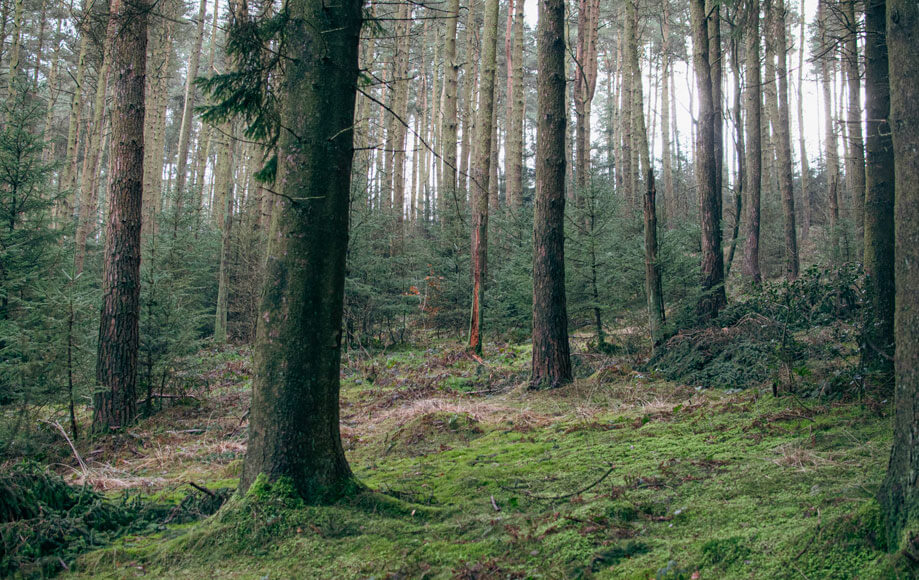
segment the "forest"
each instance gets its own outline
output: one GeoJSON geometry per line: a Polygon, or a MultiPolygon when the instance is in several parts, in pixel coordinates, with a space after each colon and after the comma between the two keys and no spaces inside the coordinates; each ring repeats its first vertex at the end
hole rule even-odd
{"type": "Polygon", "coordinates": [[[0,0],[0,578],[359,578],[700,580],[738,578],[919,579],[919,1],[910,0],[0,0]]]}

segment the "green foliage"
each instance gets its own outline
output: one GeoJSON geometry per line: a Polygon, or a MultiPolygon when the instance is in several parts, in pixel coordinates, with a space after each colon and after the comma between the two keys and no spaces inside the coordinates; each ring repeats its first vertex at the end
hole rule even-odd
{"type": "Polygon", "coordinates": [[[145,238],[142,247],[139,365],[139,389],[146,394],[146,411],[153,411],[155,402],[154,393],[161,393],[175,381],[178,360],[197,351],[203,338],[210,335],[216,296],[216,256],[219,246],[218,232],[197,226],[197,216],[190,211],[176,216],[173,203],[171,209],[158,215],[156,230],[145,238]]]}
{"type": "Polygon", "coordinates": [[[194,520],[216,511],[227,497],[226,489],[202,498],[197,493],[187,496],[177,504],[153,502],[134,494],[126,494],[119,499],[111,500],[85,486],[80,488],[71,487],[58,476],[44,471],[34,463],[21,463],[0,476],[0,575],[26,578],[53,575],[69,565],[78,554],[105,545],[128,533],[152,533],[165,529],[165,523],[177,524],[194,520]]]}

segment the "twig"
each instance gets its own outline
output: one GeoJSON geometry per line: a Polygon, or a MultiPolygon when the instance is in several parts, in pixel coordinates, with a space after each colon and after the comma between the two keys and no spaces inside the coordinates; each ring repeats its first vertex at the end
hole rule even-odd
{"type": "Polygon", "coordinates": [[[78,452],[75,446],[70,438],[59,422],[55,421],[54,422],[42,420],[42,422],[55,427],[63,436],[70,447],[83,473],[84,479],[88,474],[88,468],[78,452]]]}
{"type": "Polygon", "coordinates": [[[534,494],[525,490],[521,490],[523,494],[533,499],[551,501],[569,498],[585,492],[595,487],[604,481],[614,470],[616,466],[612,465],[601,477],[592,483],[574,492],[555,496],[543,496],[534,494]]]}
{"type": "Polygon", "coordinates": [[[500,507],[497,504],[495,499],[493,495],[492,495],[490,499],[491,499],[491,504],[494,510],[494,511],[499,512],[501,511],[500,507]]]}

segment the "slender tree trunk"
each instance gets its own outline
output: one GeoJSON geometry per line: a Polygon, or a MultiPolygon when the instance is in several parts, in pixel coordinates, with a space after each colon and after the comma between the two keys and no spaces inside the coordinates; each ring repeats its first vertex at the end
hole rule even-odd
{"type": "Polygon", "coordinates": [[[578,188],[582,190],[587,187],[590,181],[590,153],[591,149],[590,136],[590,122],[591,106],[596,84],[597,68],[597,47],[599,0],[579,0],[578,27],[573,94],[574,98],[576,118],[575,144],[576,160],[575,175],[578,188]]]}
{"type": "Polygon", "coordinates": [[[481,355],[482,351],[481,329],[483,320],[483,307],[487,270],[487,241],[491,163],[492,130],[495,88],[498,0],[486,0],[483,33],[482,60],[482,73],[478,114],[476,160],[472,169],[473,211],[472,238],[473,291],[471,319],[469,337],[469,345],[475,353],[481,355]]]}
{"type": "Polygon", "coordinates": [[[565,287],[564,226],[566,163],[565,145],[566,135],[566,121],[564,15],[564,0],[540,0],[537,39],[538,66],[537,89],[537,108],[540,112],[537,133],[536,178],[536,197],[534,215],[533,318],[533,346],[531,368],[531,386],[535,388],[556,387],[571,381],[572,375],[567,327],[567,312],[565,287]]]}
{"type": "Polygon", "coordinates": [[[281,133],[277,185],[285,195],[277,196],[255,347],[255,371],[248,446],[239,490],[245,492],[261,474],[271,481],[283,478],[309,503],[328,501],[354,490],[353,478],[342,448],[339,426],[339,384],[343,303],[353,145],[352,129],[358,73],[358,49],[361,21],[361,1],[353,0],[330,4],[315,0],[289,0],[287,6],[290,16],[285,33],[286,53],[290,56],[280,90],[281,124],[292,129],[281,133]],[[322,34],[325,50],[317,53],[314,44],[316,30],[322,34]]]}
{"type": "MultiPolygon", "coordinates": [[[[212,150],[212,142],[214,134],[214,128],[209,124],[203,123],[199,134],[196,161],[195,190],[198,198],[196,202],[197,210],[199,215],[206,200],[205,193],[205,182],[206,170],[212,150]]],[[[218,33],[218,28],[219,2],[215,1],[215,6],[209,42],[209,49],[207,69],[208,74],[212,74],[214,70],[218,33]]]]}
{"type": "Polygon", "coordinates": [[[61,189],[66,192],[64,198],[64,206],[62,210],[64,224],[72,218],[75,206],[75,197],[77,193],[79,134],[83,105],[83,99],[85,80],[86,61],[88,45],[88,8],[91,4],[86,0],[80,17],[83,22],[78,26],[80,38],[74,89],[71,101],[66,148],[66,156],[64,168],[64,175],[61,181],[61,189]]]}
{"type": "Polygon", "coordinates": [[[508,207],[515,210],[521,206],[523,194],[524,98],[525,89],[524,78],[523,48],[524,44],[524,0],[517,0],[515,8],[516,12],[513,27],[513,41],[511,49],[512,56],[509,60],[512,67],[508,73],[512,81],[513,91],[508,98],[510,102],[510,109],[507,126],[506,171],[506,195],[508,207]]]}
{"type": "Polygon", "coordinates": [[[723,264],[724,258],[721,252],[721,241],[722,233],[721,228],[723,196],[724,155],[723,138],[724,116],[723,88],[723,54],[721,36],[721,17],[720,13],[722,0],[707,0],[706,9],[708,16],[709,48],[709,64],[711,68],[711,81],[712,91],[715,169],[715,205],[713,209],[717,218],[718,254],[717,258],[721,265],[720,270],[721,282],[723,285],[723,264]]]}
{"type": "Polygon", "coordinates": [[[670,71],[671,67],[670,18],[670,0],[662,0],[663,7],[662,24],[663,44],[661,50],[662,63],[661,68],[661,124],[663,187],[663,199],[660,205],[663,207],[663,215],[667,217],[665,227],[672,227],[675,223],[674,184],[671,143],[671,127],[670,102],[671,98],[670,71]]]}
{"type": "Polygon", "coordinates": [[[707,22],[705,0],[690,0],[694,63],[699,95],[699,116],[697,146],[698,161],[697,166],[702,238],[701,276],[702,296],[698,305],[699,319],[706,320],[713,319],[726,303],[724,283],[724,261],[721,245],[720,193],[718,189],[716,154],[715,108],[712,72],[710,62],[709,27],[707,22]]]}
{"type": "Polygon", "coordinates": [[[858,24],[855,8],[855,0],[844,0],[842,6],[848,29],[845,41],[846,63],[846,76],[848,84],[848,97],[847,126],[849,135],[846,174],[851,177],[851,192],[853,203],[856,238],[860,241],[856,245],[857,249],[864,234],[864,204],[866,180],[865,171],[865,155],[862,131],[861,88],[858,59],[858,24]]]}
{"type": "Polygon", "coordinates": [[[147,66],[145,102],[146,106],[144,140],[144,189],[142,231],[143,237],[157,232],[156,222],[162,201],[164,155],[167,106],[168,106],[168,78],[176,2],[168,0],[159,4],[163,15],[154,19],[148,29],[148,42],[149,52],[147,66]]]}
{"type": "Polygon", "coordinates": [[[776,69],[777,81],[777,104],[776,135],[778,172],[784,218],[785,258],[785,276],[790,281],[798,277],[799,263],[796,232],[791,151],[788,79],[787,54],[786,15],[785,0],[775,0],[773,11],[773,34],[776,41],[777,65],[776,69]]]}
{"type": "Polygon", "coordinates": [[[832,46],[828,37],[827,24],[827,0],[819,0],[818,17],[818,27],[823,55],[820,61],[820,67],[824,104],[825,137],[827,184],[827,193],[829,217],[829,234],[832,257],[834,261],[841,259],[839,223],[839,175],[838,146],[833,115],[832,95],[833,87],[831,80],[832,46]]]}
{"type": "Polygon", "coordinates": [[[393,101],[393,110],[398,117],[392,120],[390,147],[393,157],[393,166],[392,170],[393,182],[392,189],[393,195],[394,225],[395,229],[392,249],[394,254],[401,253],[404,243],[405,181],[406,137],[406,125],[408,118],[409,61],[412,5],[406,2],[402,6],[399,25],[396,29],[398,34],[396,54],[394,56],[393,101]]]}
{"type": "Polygon", "coordinates": [[[461,155],[459,173],[459,189],[464,195],[469,196],[474,188],[469,187],[471,152],[475,130],[476,87],[478,72],[479,53],[476,18],[476,8],[477,0],[468,0],[468,6],[466,22],[466,35],[465,42],[466,46],[464,84],[464,113],[461,143],[461,155]]]}
{"type": "Polygon", "coordinates": [[[235,186],[234,182],[235,154],[236,145],[234,125],[227,125],[228,129],[219,156],[223,159],[218,164],[218,173],[215,177],[215,184],[216,192],[214,197],[215,211],[215,220],[221,234],[221,242],[218,275],[218,292],[215,316],[214,341],[218,344],[225,344],[228,339],[228,323],[230,283],[229,278],[229,266],[231,246],[235,186]]]}
{"type": "MultiPolygon", "coordinates": [[[[880,490],[879,499],[884,511],[889,546],[894,549],[903,547],[901,531],[914,528],[919,520],[919,486],[915,475],[919,470],[916,435],[919,430],[919,308],[919,218],[919,116],[916,105],[919,100],[919,66],[914,50],[919,43],[919,7],[914,0],[888,0],[887,5],[886,33],[890,75],[890,125],[896,164],[896,249],[895,253],[896,281],[896,376],[894,440],[887,475],[880,490]]],[[[868,34],[877,34],[878,25],[872,24],[868,34]]],[[[869,2],[868,11],[878,10],[873,0],[869,2]]],[[[868,46],[874,40],[869,35],[868,46]]],[[[875,63],[869,60],[868,67],[875,63]]]]}
{"type": "MultiPolygon", "coordinates": [[[[895,161],[891,129],[910,134],[907,127],[893,127],[887,122],[891,111],[891,98],[888,74],[890,69],[890,82],[901,73],[892,65],[889,69],[884,0],[869,0],[866,9],[866,114],[867,118],[866,147],[866,184],[864,262],[873,317],[866,331],[866,347],[863,351],[863,362],[887,370],[892,366],[887,358],[893,353],[895,305],[895,252],[903,248],[899,245],[895,248],[895,224],[894,220],[895,184],[911,187],[895,173],[895,161]]],[[[916,103],[902,100],[904,93],[900,93],[896,119],[916,119],[911,109],[916,107],[916,103]]],[[[897,208],[906,210],[906,217],[914,215],[900,199],[897,189],[897,208]]],[[[897,53],[893,64],[903,64],[909,57],[897,53]]],[[[899,38],[904,38],[906,28],[898,24],[899,38]]],[[[909,13],[900,3],[896,9],[908,17],[909,13]]],[[[896,253],[896,262],[903,264],[900,257],[896,253]]],[[[916,95],[914,89],[906,94],[916,95]]]]}
{"type": "MultiPolygon", "coordinates": [[[[740,31],[743,27],[731,25],[731,59],[733,82],[733,110],[735,133],[735,144],[737,164],[735,180],[734,201],[734,217],[732,231],[731,242],[725,268],[725,278],[727,279],[730,274],[735,255],[739,237],[744,205],[743,200],[745,193],[744,182],[746,178],[745,156],[746,152],[743,120],[741,76],[740,49],[740,31]]],[[[739,20],[745,12],[745,7],[742,3],[734,11],[735,20],[739,20]]]]}
{"type": "Polygon", "coordinates": [[[193,110],[196,96],[195,83],[199,70],[200,56],[203,43],[206,14],[207,0],[200,0],[198,13],[196,34],[186,74],[186,82],[181,123],[179,131],[179,141],[177,150],[176,173],[176,188],[175,210],[177,214],[181,212],[184,200],[187,176],[187,168],[191,131],[194,120],[193,110]]]}
{"type": "Polygon", "coordinates": [[[143,171],[144,86],[147,34],[147,5],[143,0],[135,1],[112,0],[110,7],[110,29],[118,30],[113,42],[111,57],[115,80],[113,92],[112,117],[110,200],[104,255],[103,294],[96,367],[96,380],[100,388],[94,395],[93,426],[97,430],[127,427],[136,416],[136,389],[139,336],[140,242],[143,171]]]}
{"type": "Polygon", "coordinates": [[[746,9],[747,29],[745,37],[746,41],[746,141],[745,145],[746,153],[746,228],[747,234],[743,272],[755,285],[762,282],[759,258],[761,190],[762,184],[762,84],[760,64],[759,3],[754,0],[747,0],[746,9]]]}
{"type": "Polygon", "coordinates": [[[812,218],[812,211],[811,194],[809,186],[810,178],[810,172],[806,148],[806,143],[804,127],[803,100],[804,101],[803,85],[805,30],[804,0],[801,0],[800,33],[798,47],[798,88],[797,110],[800,154],[801,160],[801,192],[802,214],[802,231],[801,236],[802,240],[808,240],[812,218]]]}
{"type": "MultiPolygon", "coordinates": [[[[457,110],[457,80],[460,63],[457,58],[456,42],[460,5],[459,0],[450,0],[447,7],[448,15],[446,22],[444,57],[444,94],[441,125],[442,135],[443,178],[440,195],[441,203],[438,209],[442,221],[451,213],[458,216],[460,210],[457,192],[457,131],[458,127],[457,110]]],[[[436,67],[436,61],[431,65],[436,67]]]]}
{"type": "Polygon", "coordinates": [[[96,223],[96,218],[98,191],[97,182],[102,149],[106,97],[114,43],[118,40],[118,28],[114,18],[110,17],[107,28],[102,61],[98,74],[91,129],[87,130],[86,149],[80,185],[80,208],[75,240],[74,261],[76,274],[82,274],[85,256],[87,240],[96,223]]]}

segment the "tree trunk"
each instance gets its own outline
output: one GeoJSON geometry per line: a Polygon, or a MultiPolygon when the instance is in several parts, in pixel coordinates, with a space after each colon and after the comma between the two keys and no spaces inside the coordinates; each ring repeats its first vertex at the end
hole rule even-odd
{"type": "Polygon", "coordinates": [[[853,203],[855,226],[855,235],[858,240],[863,239],[864,225],[864,203],[866,182],[865,167],[865,155],[862,131],[861,89],[858,60],[858,24],[855,8],[855,0],[844,0],[842,6],[848,29],[845,41],[846,63],[846,74],[848,85],[848,106],[847,125],[849,137],[846,174],[851,176],[851,192],[853,203]]]}
{"type": "MultiPolygon", "coordinates": [[[[740,34],[741,27],[732,22],[731,29],[731,60],[733,83],[733,119],[735,130],[735,144],[737,165],[735,177],[734,196],[734,216],[730,246],[725,266],[725,279],[729,277],[735,255],[739,237],[744,205],[743,198],[745,194],[744,181],[746,177],[745,159],[746,153],[743,119],[742,100],[740,49],[740,34]]],[[[734,11],[734,21],[740,20],[745,11],[744,5],[740,4],[734,11]]]]}
{"type": "Polygon", "coordinates": [[[469,187],[471,152],[475,130],[476,86],[478,74],[479,52],[477,30],[476,8],[477,0],[468,0],[468,6],[466,22],[465,55],[463,127],[461,141],[461,155],[459,171],[459,189],[464,196],[471,197],[472,191],[469,187]]]}
{"type": "Polygon", "coordinates": [[[394,227],[394,237],[392,241],[392,254],[400,254],[404,244],[405,183],[406,140],[408,116],[409,62],[412,5],[406,2],[401,6],[400,21],[396,29],[398,35],[396,51],[394,58],[394,75],[392,80],[393,94],[392,109],[398,117],[392,120],[392,128],[389,148],[393,155],[392,182],[394,227]]]}
{"type": "Polygon", "coordinates": [[[698,306],[698,312],[701,320],[712,320],[726,303],[724,283],[724,261],[721,245],[720,193],[718,189],[716,154],[715,110],[712,72],[710,64],[709,27],[707,22],[705,0],[690,0],[694,61],[699,97],[699,119],[697,135],[697,177],[700,205],[702,259],[701,257],[702,293],[698,306]]]}
{"type": "Polygon", "coordinates": [[[746,44],[746,126],[746,183],[745,187],[747,199],[746,208],[746,238],[743,272],[755,284],[759,284],[762,280],[759,258],[761,193],[762,181],[762,85],[760,63],[759,2],[748,0],[746,6],[747,32],[745,36],[746,44]]]}
{"type": "Polygon", "coordinates": [[[776,68],[777,82],[777,114],[775,132],[779,180],[784,218],[785,258],[785,277],[790,281],[798,277],[799,263],[796,232],[790,133],[786,28],[785,17],[785,0],[775,0],[773,11],[773,33],[776,43],[777,64],[776,68]]]}
{"type": "MultiPolygon", "coordinates": [[[[896,377],[894,441],[887,474],[879,494],[885,517],[889,545],[893,550],[901,547],[901,532],[905,529],[915,529],[919,516],[919,486],[915,477],[919,467],[916,439],[919,428],[919,306],[919,216],[919,116],[916,105],[919,100],[919,65],[915,56],[915,48],[919,43],[919,7],[914,0],[888,0],[887,5],[886,35],[890,75],[890,125],[896,164],[895,176],[896,202],[896,377]]],[[[874,12],[882,2],[870,1],[867,10],[874,12]]],[[[878,34],[878,26],[873,22],[868,34],[878,34]]],[[[869,36],[868,45],[879,40],[869,36]]],[[[869,68],[878,61],[868,61],[869,68]]]]}
{"type": "MultiPolygon", "coordinates": [[[[675,224],[674,185],[671,144],[671,127],[670,102],[671,98],[670,71],[671,67],[670,20],[670,0],[662,0],[663,8],[662,23],[663,45],[661,49],[662,64],[661,69],[661,127],[662,149],[663,193],[662,210],[666,220],[665,227],[671,227],[675,224]]],[[[674,117],[673,122],[677,122],[674,117]]]]}
{"type": "Polygon", "coordinates": [[[832,99],[833,86],[831,80],[832,47],[826,26],[827,14],[827,0],[819,0],[818,15],[818,31],[823,55],[820,61],[820,67],[824,104],[825,138],[828,206],[829,218],[828,236],[831,241],[832,260],[837,261],[842,257],[839,242],[840,235],[838,222],[839,216],[838,198],[839,194],[839,178],[838,145],[834,123],[832,99]]]}
{"type": "Polygon", "coordinates": [[[292,129],[282,133],[279,142],[279,164],[276,185],[284,195],[276,196],[266,275],[255,346],[255,363],[248,446],[239,489],[244,493],[262,473],[270,481],[285,478],[307,502],[329,501],[353,490],[353,478],[343,452],[339,427],[339,384],[342,318],[353,142],[352,129],[358,73],[358,49],[361,21],[361,1],[355,0],[329,4],[314,0],[290,0],[287,5],[291,17],[285,33],[287,54],[291,56],[280,88],[281,124],[292,129]],[[316,51],[313,42],[317,29],[322,35],[324,51],[316,51]]]}
{"type": "Polygon", "coordinates": [[[164,162],[166,119],[168,100],[168,78],[170,58],[172,50],[172,31],[174,24],[175,1],[167,0],[159,4],[164,14],[154,20],[148,28],[148,42],[149,52],[147,66],[145,102],[146,106],[144,140],[144,196],[143,203],[142,236],[153,234],[157,231],[157,218],[162,200],[162,177],[164,162]]]}
{"type": "Polygon", "coordinates": [[[523,192],[524,98],[525,93],[523,52],[524,42],[524,0],[517,0],[513,28],[513,41],[511,51],[512,56],[509,61],[513,68],[508,73],[512,81],[513,91],[509,96],[510,108],[506,131],[506,198],[507,204],[512,210],[521,207],[523,192]]]}
{"type": "Polygon", "coordinates": [[[498,4],[498,0],[486,0],[483,33],[480,97],[477,118],[477,127],[475,161],[471,176],[473,196],[472,253],[473,277],[473,288],[472,307],[469,338],[469,345],[475,353],[481,355],[482,351],[481,327],[483,320],[483,307],[487,270],[487,232],[488,228],[492,133],[495,87],[498,4]]]}
{"type": "Polygon", "coordinates": [[[235,154],[236,141],[234,135],[233,125],[227,124],[227,131],[219,155],[222,161],[218,163],[218,173],[215,177],[215,187],[216,191],[214,196],[215,212],[215,222],[221,234],[221,239],[218,276],[218,291],[215,315],[214,341],[218,344],[226,343],[228,339],[229,283],[229,267],[235,186],[234,182],[235,154]]]}
{"type": "Polygon", "coordinates": [[[198,75],[200,58],[203,42],[207,0],[200,0],[195,40],[192,50],[186,74],[186,82],[177,153],[176,170],[176,189],[175,210],[177,214],[182,210],[185,193],[187,174],[187,166],[191,131],[194,120],[193,112],[196,94],[195,81],[198,75]]]}
{"type": "MultiPolygon", "coordinates": [[[[863,351],[863,362],[887,370],[892,366],[887,358],[893,353],[894,337],[895,287],[895,234],[894,230],[895,178],[895,161],[891,133],[892,126],[888,122],[891,106],[890,88],[888,78],[888,50],[886,42],[885,0],[869,0],[866,9],[866,114],[867,118],[866,149],[866,184],[864,262],[873,316],[866,330],[866,347],[863,351]]],[[[897,118],[915,119],[915,115],[905,116],[917,103],[900,100],[897,118]]],[[[891,80],[900,75],[899,69],[891,67],[891,80]]],[[[896,62],[902,64],[910,57],[898,54],[896,62]]],[[[909,206],[897,200],[897,207],[904,210],[909,206]]],[[[897,178],[896,185],[908,185],[897,178]]],[[[905,127],[895,127],[899,131],[906,131],[905,127]]],[[[901,264],[900,256],[896,255],[897,262],[901,264]]],[[[902,4],[898,11],[904,11],[902,4]]]]}
{"type": "Polygon", "coordinates": [[[595,91],[597,71],[597,47],[599,0],[579,0],[578,27],[574,81],[574,97],[576,117],[575,147],[576,151],[576,165],[575,172],[577,187],[582,190],[590,184],[591,145],[590,140],[590,122],[591,106],[595,91]]]}
{"type": "Polygon", "coordinates": [[[135,3],[111,0],[109,29],[119,30],[114,36],[111,57],[114,82],[112,107],[111,168],[108,221],[104,256],[103,293],[96,367],[96,380],[100,388],[93,396],[93,424],[95,431],[127,427],[136,416],[136,399],[137,361],[139,338],[140,244],[144,148],[143,139],[145,99],[144,95],[147,33],[147,4],[141,1],[135,3]]]}
{"type": "Polygon", "coordinates": [[[717,221],[715,225],[717,229],[718,245],[717,260],[721,263],[720,270],[721,282],[723,286],[723,257],[721,249],[722,232],[721,228],[723,197],[723,167],[724,163],[723,142],[723,129],[724,123],[722,87],[723,75],[723,56],[721,36],[721,19],[720,12],[722,0],[708,0],[706,7],[708,18],[709,44],[709,63],[711,70],[711,77],[713,116],[715,175],[715,195],[714,200],[716,204],[713,208],[717,221]]]}
{"type": "MultiPolygon", "coordinates": [[[[460,210],[457,192],[457,131],[458,127],[457,110],[457,81],[459,66],[456,47],[457,27],[460,7],[459,0],[449,0],[447,8],[448,13],[446,24],[444,62],[444,93],[441,126],[442,136],[442,149],[443,177],[440,194],[441,203],[438,209],[442,221],[451,213],[458,217],[460,210]]],[[[436,67],[436,60],[432,65],[436,67]]]]}
{"type": "Polygon", "coordinates": [[[805,30],[804,0],[801,0],[800,31],[798,49],[797,110],[800,154],[801,160],[801,193],[802,215],[802,240],[808,239],[810,231],[812,210],[811,197],[809,186],[810,179],[804,127],[803,103],[804,99],[803,85],[805,30]]]}
{"type": "Polygon", "coordinates": [[[75,238],[74,262],[76,275],[82,273],[84,263],[87,239],[95,224],[97,207],[98,189],[97,185],[98,167],[101,159],[106,97],[114,43],[118,40],[118,29],[114,19],[110,17],[107,27],[102,62],[98,72],[96,91],[93,108],[93,116],[91,128],[87,131],[86,148],[80,184],[80,201],[79,216],[75,238]]]}
{"type": "Polygon", "coordinates": [[[531,366],[531,388],[556,387],[571,381],[572,375],[567,326],[568,321],[565,289],[564,226],[566,163],[565,143],[566,139],[566,84],[563,0],[540,0],[537,39],[538,68],[537,85],[537,109],[540,113],[537,129],[536,192],[534,215],[533,314],[533,346],[531,366]]]}

